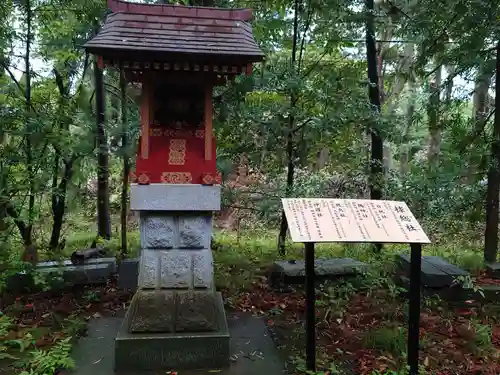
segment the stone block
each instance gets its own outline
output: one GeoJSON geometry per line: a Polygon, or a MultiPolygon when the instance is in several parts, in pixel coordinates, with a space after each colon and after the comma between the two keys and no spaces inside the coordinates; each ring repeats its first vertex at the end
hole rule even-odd
{"type": "Polygon", "coordinates": [[[114,268],[112,263],[103,263],[101,264],[90,264],[75,266],[51,267],[44,267],[37,270],[38,272],[55,277],[62,276],[63,279],[66,285],[105,284],[113,274],[114,268]]]}
{"type": "Polygon", "coordinates": [[[140,261],[139,266],[139,270],[138,287],[141,289],[154,289],[159,287],[160,266],[160,251],[158,250],[143,249],[141,253],[140,261]]]}
{"type": "Polygon", "coordinates": [[[130,307],[131,313],[129,331],[133,333],[142,332],[174,332],[175,306],[175,296],[173,292],[161,290],[149,291],[140,290],[134,296],[130,307]]]}
{"type": "Polygon", "coordinates": [[[169,184],[157,183],[147,185],[131,184],[130,197],[130,206],[131,210],[144,211],[219,211],[221,202],[221,188],[217,185],[208,186],[199,184],[169,184]]]}
{"type": "MultiPolygon", "coordinates": [[[[315,260],[315,274],[318,280],[329,279],[334,279],[339,277],[352,276],[360,273],[367,269],[367,264],[348,258],[341,258],[321,259],[315,260]]],[[[305,282],[305,262],[302,260],[291,260],[289,261],[275,261],[271,269],[269,279],[272,285],[278,286],[285,284],[299,284],[305,282]]]]}
{"type": "Polygon", "coordinates": [[[213,332],[158,333],[129,333],[128,328],[130,324],[131,309],[129,308],[115,341],[115,372],[120,373],[138,373],[142,371],[163,371],[191,369],[215,369],[229,366],[230,360],[229,331],[224,310],[221,294],[216,292],[217,320],[218,330],[213,332]]]}
{"type": "Polygon", "coordinates": [[[126,259],[121,262],[119,267],[118,278],[118,288],[128,290],[136,290],[138,285],[139,265],[139,259],[137,258],[135,259],[126,259]]]}
{"type": "Polygon", "coordinates": [[[210,247],[210,243],[212,231],[212,222],[211,215],[185,215],[179,217],[179,248],[188,248],[197,249],[210,247]]]}
{"type": "MultiPolygon", "coordinates": [[[[440,257],[436,256],[422,256],[421,273],[421,282],[424,286],[432,288],[438,288],[449,287],[454,284],[456,279],[461,276],[469,276],[468,272],[454,265],[449,263],[440,257]]],[[[407,276],[409,273],[411,260],[410,255],[404,254],[397,255],[397,261],[400,268],[407,276]]]]}
{"type": "Polygon", "coordinates": [[[500,263],[488,263],[485,265],[488,275],[491,276],[493,278],[500,278],[500,263]]]}
{"type": "Polygon", "coordinates": [[[181,288],[188,288],[192,287],[193,278],[192,267],[192,255],[190,250],[168,250],[164,251],[160,251],[161,261],[161,275],[160,288],[172,288],[176,289],[181,288]]]}
{"type": "Polygon", "coordinates": [[[193,288],[213,288],[213,256],[212,251],[207,249],[208,250],[193,251],[193,288]]]}
{"type": "Polygon", "coordinates": [[[149,248],[156,249],[167,249],[175,246],[176,227],[173,216],[164,215],[151,215],[143,214],[140,219],[141,225],[140,231],[141,241],[141,248],[145,249],[149,248]]]}
{"type": "Polygon", "coordinates": [[[198,332],[215,331],[218,329],[217,324],[217,317],[216,294],[212,291],[185,291],[176,293],[176,304],[175,331],[178,332],[198,332]]]}

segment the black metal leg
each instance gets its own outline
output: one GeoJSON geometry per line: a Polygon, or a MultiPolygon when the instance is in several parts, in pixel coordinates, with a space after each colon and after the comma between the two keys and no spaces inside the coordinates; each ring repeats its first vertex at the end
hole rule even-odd
{"type": "Polygon", "coordinates": [[[310,371],[315,371],[316,367],[316,342],[315,319],[315,268],[314,264],[315,258],[314,251],[314,243],[305,243],[305,276],[306,298],[306,359],[307,369],[310,371]]]}
{"type": "Polygon", "coordinates": [[[419,346],[420,307],[421,281],[421,262],[422,248],[421,244],[411,244],[410,284],[409,293],[409,313],[408,336],[408,363],[411,375],[418,375],[419,346]]]}

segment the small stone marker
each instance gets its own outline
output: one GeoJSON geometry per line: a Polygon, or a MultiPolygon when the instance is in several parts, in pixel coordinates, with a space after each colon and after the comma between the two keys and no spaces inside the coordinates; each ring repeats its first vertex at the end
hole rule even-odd
{"type": "MultiPolygon", "coordinates": [[[[441,288],[450,287],[455,281],[457,277],[464,276],[468,276],[470,273],[450,263],[438,256],[422,256],[421,277],[421,283],[428,288],[441,288]]],[[[410,256],[405,254],[400,254],[398,257],[399,265],[405,273],[409,272],[410,266],[410,256]]]]}

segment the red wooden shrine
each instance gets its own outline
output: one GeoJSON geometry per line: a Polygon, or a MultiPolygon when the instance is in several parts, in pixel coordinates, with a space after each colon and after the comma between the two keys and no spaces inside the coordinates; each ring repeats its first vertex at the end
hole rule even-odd
{"type": "Polygon", "coordinates": [[[143,184],[154,183],[171,183],[216,184],[222,181],[216,169],[216,146],[212,125],[212,99],[214,86],[222,85],[239,74],[251,74],[252,63],[263,60],[263,54],[256,44],[249,23],[253,13],[247,9],[229,9],[134,3],[116,0],[108,0],[108,6],[112,12],[98,34],[85,45],[86,50],[98,56],[101,67],[107,66],[123,70],[128,80],[141,83],[142,91],[140,109],[141,133],[135,171],[131,177],[132,182],[143,184]]]}

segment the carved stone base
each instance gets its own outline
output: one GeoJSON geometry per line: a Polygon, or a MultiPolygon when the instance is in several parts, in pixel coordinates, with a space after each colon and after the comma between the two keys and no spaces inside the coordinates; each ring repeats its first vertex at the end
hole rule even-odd
{"type": "MultiPolygon", "coordinates": [[[[132,373],[139,371],[148,371],[190,369],[209,369],[225,367],[229,366],[229,333],[221,293],[214,293],[215,314],[217,330],[209,332],[140,333],[130,333],[129,328],[132,322],[132,314],[135,309],[134,305],[138,302],[133,302],[126,315],[115,341],[115,372],[128,371],[132,373]]],[[[190,311],[189,306],[194,306],[190,300],[191,296],[179,293],[177,297],[177,313],[184,314],[190,311]]],[[[185,325],[192,326],[195,322],[183,315],[184,322],[179,323],[178,331],[185,325]]],[[[158,311],[150,311],[146,319],[152,319],[151,316],[161,313],[163,317],[168,316],[158,311]]],[[[132,301],[137,301],[137,294],[132,301]]]]}
{"type": "Polygon", "coordinates": [[[221,313],[220,309],[224,307],[219,305],[216,293],[212,290],[197,291],[147,290],[138,290],[135,295],[130,306],[130,321],[129,332],[134,333],[145,333],[164,332],[168,333],[179,332],[205,332],[218,330],[218,317],[221,313]]]}

